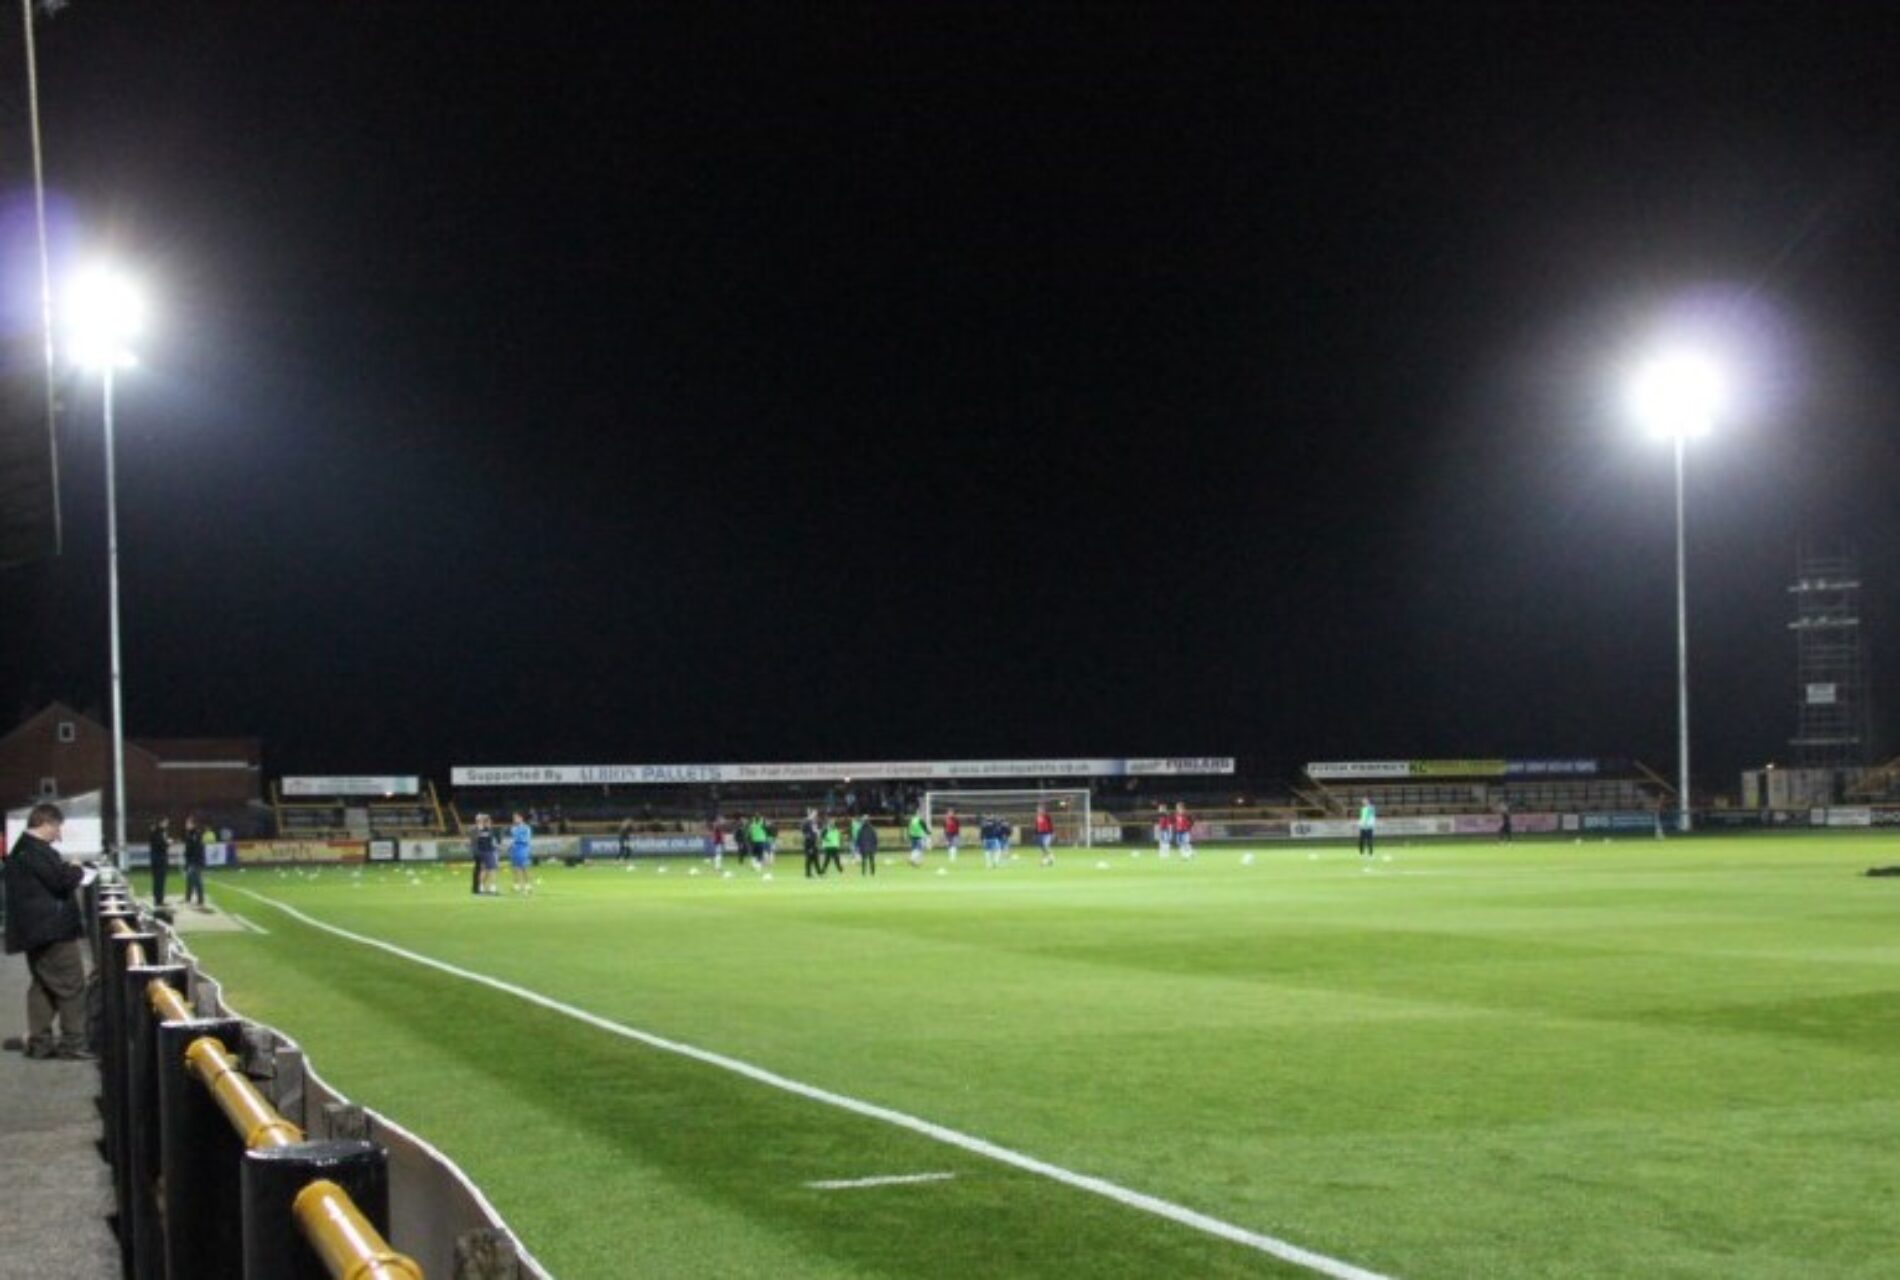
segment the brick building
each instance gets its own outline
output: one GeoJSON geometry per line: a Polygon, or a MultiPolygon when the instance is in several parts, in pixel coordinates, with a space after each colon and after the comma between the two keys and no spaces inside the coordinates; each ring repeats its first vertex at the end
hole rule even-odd
{"type": "MultiPolygon", "coordinates": [[[[229,818],[254,810],[262,801],[261,742],[256,738],[146,739],[125,741],[125,777],[129,832],[142,833],[148,821],[163,813],[177,821],[190,812],[229,818]]],[[[96,789],[102,793],[105,815],[110,822],[113,791],[111,737],[109,728],[57,701],[30,717],[0,739],[0,801],[13,808],[46,797],[75,795],[96,789]]]]}

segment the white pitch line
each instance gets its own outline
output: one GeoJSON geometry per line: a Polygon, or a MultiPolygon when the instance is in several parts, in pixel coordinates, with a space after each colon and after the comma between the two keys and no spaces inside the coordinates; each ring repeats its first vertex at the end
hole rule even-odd
{"type": "Polygon", "coordinates": [[[1392,1280],[1382,1274],[1216,1218],[1196,1210],[1087,1174],[1080,1173],[899,1111],[806,1084],[743,1061],[621,1024],[523,987],[332,925],[250,889],[238,890],[314,928],[458,978],[507,994],[613,1035],[731,1072],[772,1088],[898,1127],[942,1143],[1269,1255],[1337,1280],[1392,1280]]]}
{"type": "Polygon", "coordinates": [[[925,1183],[955,1179],[956,1174],[951,1172],[936,1172],[906,1175],[887,1175],[848,1180],[824,1180],[804,1183],[807,1188],[831,1190],[925,1183]]]}
{"type": "Polygon", "coordinates": [[[268,934],[270,931],[242,916],[228,912],[226,914],[243,928],[259,934],[268,934]]]}

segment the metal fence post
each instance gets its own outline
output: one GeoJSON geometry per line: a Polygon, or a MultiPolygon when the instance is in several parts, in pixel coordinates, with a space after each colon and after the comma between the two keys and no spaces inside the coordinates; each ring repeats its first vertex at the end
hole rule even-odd
{"type": "Polygon", "coordinates": [[[244,1275],[251,1280],[328,1280],[327,1270],[297,1224],[293,1208],[295,1197],[314,1179],[325,1178],[343,1188],[379,1233],[388,1233],[388,1185],[386,1152],[371,1143],[358,1141],[314,1141],[247,1151],[242,1162],[241,1190],[244,1275]]]}
{"type": "Polygon", "coordinates": [[[183,993],[189,973],[183,966],[128,965],[122,975],[124,1012],[126,1146],[123,1150],[127,1196],[121,1203],[122,1243],[129,1246],[132,1280],[164,1280],[163,1222],[158,1201],[160,1154],[156,1015],[147,998],[147,987],[156,980],[183,993]]]}
{"type": "MultiPolygon", "coordinates": [[[[130,1047],[127,1042],[128,1018],[125,975],[130,966],[130,948],[151,946],[153,935],[134,932],[112,932],[110,918],[104,923],[105,965],[101,975],[106,1007],[106,1041],[101,1058],[106,1111],[106,1133],[108,1154],[113,1166],[115,1192],[120,1224],[120,1244],[130,1267],[135,1237],[131,1231],[132,1197],[130,1154],[130,1103],[127,1079],[130,1066],[130,1047]]],[[[135,995],[134,1008],[141,1007],[135,995]]]]}
{"type": "Polygon", "coordinates": [[[212,1037],[233,1053],[243,1044],[242,1022],[227,1018],[161,1022],[157,1027],[161,1165],[164,1184],[166,1266],[170,1277],[198,1280],[238,1280],[243,1276],[239,1176],[244,1144],[207,1089],[190,1071],[185,1055],[186,1047],[201,1037],[212,1037]]]}

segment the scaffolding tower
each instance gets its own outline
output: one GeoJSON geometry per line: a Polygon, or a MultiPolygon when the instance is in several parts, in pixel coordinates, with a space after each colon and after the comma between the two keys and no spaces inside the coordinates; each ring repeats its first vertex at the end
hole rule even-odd
{"type": "Polygon", "coordinates": [[[1816,768],[1863,768],[1868,762],[1870,714],[1860,600],[1861,585],[1857,552],[1849,545],[1825,548],[1804,545],[1797,550],[1797,578],[1790,588],[1795,616],[1789,627],[1796,639],[1796,733],[1790,740],[1796,766],[1816,768]]]}

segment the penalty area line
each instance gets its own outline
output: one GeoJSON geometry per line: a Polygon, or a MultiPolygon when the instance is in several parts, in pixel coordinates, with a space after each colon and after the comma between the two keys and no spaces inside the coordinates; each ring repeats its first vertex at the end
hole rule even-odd
{"type": "Polygon", "coordinates": [[[916,1174],[875,1176],[856,1179],[811,1181],[804,1184],[807,1188],[827,1190],[854,1189],[872,1187],[926,1183],[951,1180],[958,1176],[950,1171],[916,1174]]]}
{"type": "Polygon", "coordinates": [[[607,1033],[735,1074],[775,1089],[924,1136],[938,1142],[1276,1258],[1337,1280],[1386,1280],[1390,1277],[1096,1176],[1077,1172],[965,1133],[896,1110],[807,1084],[740,1060],[622,1024],[507,981],[462,968],[394,944],[333,925],[251,889],[238,890],[315,929],[513,997],[607,1033]]]}

